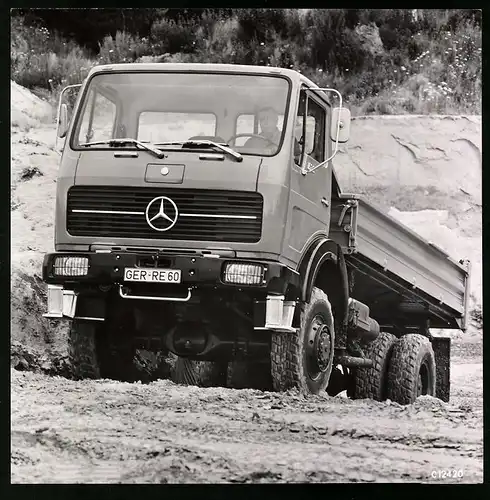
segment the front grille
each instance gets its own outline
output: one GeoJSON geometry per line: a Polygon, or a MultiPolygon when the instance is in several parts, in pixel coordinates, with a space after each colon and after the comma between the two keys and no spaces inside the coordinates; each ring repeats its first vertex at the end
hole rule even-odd
{"type": "Polygon", "coordinates": [[[67,232],[74,236],[140,238],[145,239],[238,242],[254,243],[260,241],[262,228],[263,198],[259,193],[252,192],[144,187],[94,186],[73,186],[68,190],[67,209],[67,232]],[[157,231],[148,225],[145,213],[148,205],[153,199],[161,196],[168,197],[176,204],[179,214],[176,224],[167,231],[157,231]]]}

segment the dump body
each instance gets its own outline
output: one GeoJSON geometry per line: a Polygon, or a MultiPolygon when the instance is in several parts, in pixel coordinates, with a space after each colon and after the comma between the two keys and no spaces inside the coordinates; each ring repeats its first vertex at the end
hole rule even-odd
{"type": "Polygon", "coordinates": [[[425,240],[407,227],[381,211],[358,195],[342,194],[340,198],[333,201],[330,233],[333,239],[341,245],[346,257],[347,265],[359,272],[357,293],[360,301],[365,300],[370,304],[371,312],[380,322],[393,320],[393,315],[398,316],[400,320],[406,315],[426,317],[428,312],[433,327],[446,328],[465,329],[469,280],[468,264],[464,262],[458,263],[434,244],[425,240]]]}

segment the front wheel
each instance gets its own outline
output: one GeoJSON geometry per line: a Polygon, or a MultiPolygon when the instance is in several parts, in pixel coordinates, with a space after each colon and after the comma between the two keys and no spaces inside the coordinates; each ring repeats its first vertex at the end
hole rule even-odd
{"type": "Polygon", "coordinates": [[[98,325],[88,322],[72,320],[68,334],[68,353],[72,374],[75,379],[97,379],[101,377],[100,362],[101,354],[97,336],[98,325]]]}
{"type": "Polygon", "coordinates": [[[419,334],[407,334],[398,340],[394,345],[388,375],[388,386],[387,397],[393,401],[403,405],[414,403],[418,396],[425,395],[435,396],[436,376],[436,370],[434,353],[429,339],[419,334]]]}
{"type": "Polygon", "coordinates": [[[328,385],[333,365],[335,339],[334,330],[334,321],[330,303],[325,293],[317,288],[313,288],[309,303],[301,305],[299,333],[272,333],[271,360],[271,370],[273,386],[276,391],[285,391],[291,388],[296,388],[305,393],[318,394],[324,391],[328,385]]]}

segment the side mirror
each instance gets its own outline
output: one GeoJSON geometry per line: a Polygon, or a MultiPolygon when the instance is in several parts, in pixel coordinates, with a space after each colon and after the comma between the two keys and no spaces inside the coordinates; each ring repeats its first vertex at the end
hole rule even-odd
{"type": "Polygon", "coordinates": [[[348,141],[350,134],[350,130],[351,114],[349,109],[341,107],[343,108],[334,108],[332,111],[332,118],[331,123],[330,136],[331,140],[335,142],[337,139],[337,127],[340,122],[338,138],[338,143],[344,143],[348,141]]]}
{"type": "Polygon", "coordinates": [[[68,129],[69,124],[68,119],[68,111],[67,104],[63,103],[60,108],[58,119],[58,128],[57,133],[59,138],[63,138],[66,136],[68,129]]]}

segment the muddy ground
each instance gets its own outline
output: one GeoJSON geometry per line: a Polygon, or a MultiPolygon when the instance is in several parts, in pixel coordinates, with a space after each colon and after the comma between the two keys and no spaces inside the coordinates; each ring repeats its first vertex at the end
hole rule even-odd
{"type": "Polygon", "coordinates": [[[342,152],[347,170],[352,162],[354,170],[342,172],[347,181],[368,186],[378,199],[399,212],[393,214],[416,230],[433,234],[435,243],[475,261],[477,279],[473,282],[471,304],[474,321],[467,335],[455,334],[452,355],[452,400],[447,404],[430,397],[419,398],[415,404],[404,407],[391,403],[323,396],[305,398],[297,393],[277,394],[250,390],[212,389],[178,386],[165,379],[144,383],[129,384],[110,381],[72,381],[66,358],[66,329],[63,324],[41,318],[46,306],[46,291],[41,279],[42,254],[53,249],[53,220],[57,166],[60,158],[54,147],[55,132],[50,108],[24,89],[12,86],[12,178],[11,217],[12,221],[11,382],[11,480],[15,483],[159,483],[337,482],[483,482],[482,318],[478,315],[481,293],[481,206],[474,174],[469,187],[445,174],[465,175],[453,165],[463,165],[475,173],[481,166],[463,147],[477,143],[478,124],[472,120],[443,120],[445,142],[440,143],[439,122],[427,123],[410,118],[410,127],[404,127],[402,117],[378,127],[375,117],[360,121],[367,133],[354,135],[350,150],[342,152]],[[405,154],[412,146],[402,135],[406,129],[431,141],[413,154],[405,154]],[[401,177],[426,163],[432,177],[417,176],[423,186],[401,177]],[[398,162],[396,188],[383,169],[393,161],[398,162]],[[440,145],[446,152],[443,159],[430,156],[440,145]],[[463,187],[465,199],[449,189],[463,187]],[[387,136],[366,135],[373,128],[387,136]],[[376,178],[377,192],[367,180],[376,178]],[[360,159],[365,173],[356,173],[360,159]],[[387,152],[380,161],[379,152],[387,152]]]}
{"type": "Polygon", "coordinates": [[[12,370],[12,482],[85,483],[191,483],[312,482],[410,482],[474,483],[483,481],[483,424],[481,344],[470,343],[453,348],[452,399],[448,405],[432,397],[420,397],[415,404],[404,407],[394,403],[321,396],[305,397],[293,392],[282,394],[257,391],[177,386],[168,380],[132,384],[109,381],[74,381],[59,377],[12,370]]]}

